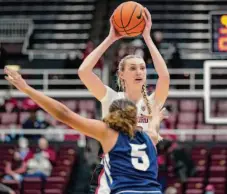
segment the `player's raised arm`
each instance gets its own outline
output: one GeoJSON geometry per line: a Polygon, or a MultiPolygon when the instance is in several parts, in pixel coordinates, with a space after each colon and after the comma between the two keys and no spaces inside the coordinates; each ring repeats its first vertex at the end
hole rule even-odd
{"type": "Polygon", "coordinates": [[[95,75],[92,71],[98,61],[111,44],[122,37],[123,36],[118,35],[113,26],[112,21],[112,16],[110,19],[110,25],[111,25],[109,34],[103,42],[87,56],[81,65],[78,71],[79,76],[81,80],[92,94],[99,100],[100,100],[104,97],[106,93],[106,89],[104,85],[98,76],[95,75]]]}
{"type": "MultiPolygon", "coordinates": [[[[160,128],[160,124],[163,118],[162,119],[162,114],[160,114],[160,108],[158,104],[154,104],[152,107],[152,117],[150,122],[149,123],[149,127],[147,132],[150,137],[152,140],[152,141],[155,145],[161,140],[160,137],[159,132],[160,128]]],[[[163,111],[165,111],[164,109],[163,111]]]]}
{"type": "Polygon", "coordinates": [[[5,72],[7,75],[5,78],[19,90],[27,95],[42,108],[46,111],[56,119],[60,121],[85,134],[86,135],[96,139],[101,142],[104,140],[106,132],[107,127],[106,124],[101,121],[89,119],[84,118],[70,110],[70,109],[63,104],[43,94],[43,93],[36,90],[28,85],[18,72],[15,71],[7,68],[5,68],[5,72]]]}
{"type": "Polygon", "coordinates": [[[150,33],[151,27],[152,25],[151,16],[146,7],[144,10],[143,16],[146,22],[146,25],[143,34],[142,34],[147,46],[149,50],[154,63],[155,70],[157,71],[158,76],[158,80],[156,86],[155,94],[154,98],[157,104],[158,103],[160,107],[161,108],[165,102],[168,95],[170,79],[169,73],[165,62],[163,58],[159,52],[151,38],[150,33]]]}

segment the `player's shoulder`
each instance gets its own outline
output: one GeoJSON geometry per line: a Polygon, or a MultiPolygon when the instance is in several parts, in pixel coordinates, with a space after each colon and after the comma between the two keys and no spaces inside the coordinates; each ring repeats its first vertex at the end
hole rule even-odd
{"type": "Polygon", "coordinates": [[[106,102],[111,101],[116,98],[117,98],[118,94],[116,91],[109,87],[110,86],[105,85],[106,91],[106,92],[104,96],[100,101],[102,103],[106,102]]]}
{"type": "Polygon", "coordinates": [[[117,91],[106,85],[105,86],[107,90],[107,93],[116,94],[114,95],[124,96],[124,92],[118,91],[117,91]]]}

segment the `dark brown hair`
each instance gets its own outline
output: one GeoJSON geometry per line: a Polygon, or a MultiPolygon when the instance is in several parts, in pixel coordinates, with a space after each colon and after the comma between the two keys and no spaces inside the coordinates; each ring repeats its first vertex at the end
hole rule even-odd
{"type": "Polygon", "coordinates": [[[137,123],[137,109],[134,103],[126,99],[122,99],[118,100],[114,100],[109,109],[109,113],[103,120],[109,127],[116,131],[125,133],[126,134],[130,137],[132,138],[134,135],[134,131],[136,127],[137,123]]]}

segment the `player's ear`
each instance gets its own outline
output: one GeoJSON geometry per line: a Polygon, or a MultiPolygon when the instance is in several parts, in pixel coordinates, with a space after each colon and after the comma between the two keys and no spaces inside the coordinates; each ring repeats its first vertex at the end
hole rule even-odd
{"type": "Polygon", "coordinates": [[[118,71],[118,77],[122,80],[124,80],[124,76],[122,71],[118,71]]]}

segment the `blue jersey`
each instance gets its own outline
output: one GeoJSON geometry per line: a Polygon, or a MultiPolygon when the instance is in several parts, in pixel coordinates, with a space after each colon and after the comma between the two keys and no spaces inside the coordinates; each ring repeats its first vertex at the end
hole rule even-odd
{"type": "Polygon", "coordinates": [[[112,194],[140,194],[155,193],[160,194],[161,192],[160,184],[157,181],[158,172],[157,155],[156,149],[148,135],[144,132],[140,132],[138,131],[132,139],[127,135],[120,133],[119,134],[116,144],[108,154],[106,154],[103,160],[107,182],[110,190],[112,194]]]}

